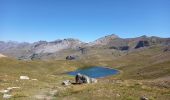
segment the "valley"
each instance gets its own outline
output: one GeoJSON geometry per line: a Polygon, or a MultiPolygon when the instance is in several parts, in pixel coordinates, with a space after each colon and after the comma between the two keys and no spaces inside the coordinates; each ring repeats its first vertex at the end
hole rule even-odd
{"type": "MultiPolygon", "coordinates": [[[[149,98],[149,100],[170,100],[170,53],[169,49],[170,39],[168,38],[165,39],[156,37],[148,37],[144,36],[136,38],[130,39],[125,39],[119,38],[115,35],[111,35],[99,39],[92,43],[85,43],[79,42],[78,45],[74,43],[70,44],[67,40],[62,40],[68,42],[59,42],[63,44],[58,44],[53,45],[50,43],[45,43],[43,42],[36,46],[31,44],[26,45],[21,49],[17,49],[22,45],[17,45],[16,47],[2,48],[2,44],[0,45],[1,49],[1,53],[7,57],[0,58],[0,90],[6,89],[10,87],[21,87],[18,89],[14,89],[9,93],[12,95],[11,100],[69,100],[91,100],[95,99],[100,100],[110,100],[111,98],[115,100],[140,100],[141,97],[149,98]],[[115,69],[120,71],[120,74],[108,76],[104,78],[98,78],[98,83],[89,84],[85,84],[64,86],[60,83],[65,80],[70,80],[74,82],[75,78],[64,73],[80,69],[89,67],[93,66],[104,66],[115,69]],[[27,76],[31,79],[27,80],[20,80],[19,77],[23,75],[27,76]],[[72,60],[66,60],[66,56],[77,56],[72,60]],[[85,53],[82,53],[79,47],[85,48],[85,53]],[[67,45],[63,48],[56,45],[63,45],[66,43],[67,45]],[[54,49],[47,50],[49,46],[54,49]],[[62,49],[60,50],[53,51],[58,48],[62,49]],[[125,46],[129,48],[121,49],[125,46]],[[32,55],[37,54],[31,57],[27,55],[32,55]],[[41,53],[38,51],[42,51],[41,53]],[[139,42],[144,41],[146,42],[139,42]]],[[[3,99],[3,93],[0,93],[0,98],[3,99]]]]}

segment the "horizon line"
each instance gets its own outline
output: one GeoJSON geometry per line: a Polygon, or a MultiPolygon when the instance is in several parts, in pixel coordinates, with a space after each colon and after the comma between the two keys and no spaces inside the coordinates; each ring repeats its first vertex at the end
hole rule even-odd
{"type": "Polygon", "coordinates": [[[66,38],[68,37],[64,38],[60,38],[53,40],[47,40],[43,39],[32,41],[25,41],[11,40],[0,40],[0,42],[10,42],[23,43],[33,43],[41,41],[50,42],[62,40],[67,39],[71,39],[78,40],[85,43],[89,43],[97,40],[101,38],[103,38],[107,36],[111,36],[114,35],[118,37],[119,38],[125,39],[136,38],[145,36],[148,37],[153,37],[166,38],[170,38],[170,37],[166,37],[155,35],[141,35],[134,37],[136,36],[132,37],[119,37],[119,35],[115,34],[111,34],[109,35],[105,35],[99,38],[93,39],[95,40],[90,41],[86,42],[88,41],[84,41],[78,38],[70,37],[66,38]]]}

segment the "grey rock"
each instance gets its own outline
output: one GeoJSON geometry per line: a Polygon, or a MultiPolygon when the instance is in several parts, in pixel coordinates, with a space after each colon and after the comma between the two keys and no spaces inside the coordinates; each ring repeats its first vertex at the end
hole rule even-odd
{"type": "Polygon", "coordinates": [[[62,82],[62,85],[67,85],[65,86],[71,85],[71,84],[70,80],[66,80],[62,82]]]}
{"type": "Polygon", "coordinates": [[[30,79],[33,81],[38,81],[38,79],[30,79]]]}
{"type": "Polygon", "coordinates": [[[75,55],[71,56],[67,56],[66,59],[67,60],[74,60],[78,58],[78,56],[73,56],[75,55]]]}
{"type": "Polygon", "coordinates": [[[122,96],[120,94],[116,94],[117,98],[118,97],[122,96]]]}
{"type": "Polygon", "coordinates": [[[149,98],[143,96],[139,99],[142,100],[149,100],[149,98]]]}
{"type": "Polygon", "coordinates": [[[31,79],[27,76],[20,76],[20,79],[23,80],[28,80],[31,79]]]}
{"type": "Polygon", "coordinates": [[[75,80],[77,84],[88,83],[86,84],[93,83],[97,83],[97,79],[91,78],[86,75],[84,75],[79,73],[75,76],[75,80]]]}
{"type": "Polygon", "coordinates": [[[31,60],[28,58],[33,56],[33,58],[38,56],[37,55],[44,54],[45,53],[50,54],[61,51],[61,50],[68,49],[74,49],[80,47],[83,43],[84,45],[84,43],[76,39],[72,39],[70,38],[68,39],[58,40],[50,42],[44,41],[40,41],[33,43],[27,43],[25,42],[21,43],[12,41],[6,42],[0,41],[0,53],[2,53],[7,56],[18,58],[20,60],[24,59],[25,60],[31,60]],[[38,54],[36,55],[34,55],[34,54],[38,54]]]}

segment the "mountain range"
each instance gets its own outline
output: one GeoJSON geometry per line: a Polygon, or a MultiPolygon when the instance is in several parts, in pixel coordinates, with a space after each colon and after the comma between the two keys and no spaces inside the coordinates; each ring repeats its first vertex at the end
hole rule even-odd
{"type": "Polygon", "coordinates": [[[22,43],[10,41],[8,42],[0,41],[0,53],[7,56],[17,58],[22,60],[39,59],[45,59],[49,58],[56,59],[63,59],[68,55],[74,55],[81,56],[83,55],[79,52],[83,49],[88,51],[88,53],[89,53],[95,49],[93,48],[97,48],[97,50],[101,50],[105,49],[117,51],[125,51],[132,52],[139,49],[144,48],[146,48],[154,46],[161,46],[165,47],[165,49],[169,48],[170,42],[170,38],[162,38],[154,36],[149,37],[144,35],[144,36],[137,37],[133,38],[121,38],[118,36],[114,34],[110,34],[112,35],[105,36],[98,39],[92,42],[86,43],[79,40],[70,38],[61,40],[57,40],[49,42],[45,41],[40,41],[32,43],[22,42],[22,43]]]}

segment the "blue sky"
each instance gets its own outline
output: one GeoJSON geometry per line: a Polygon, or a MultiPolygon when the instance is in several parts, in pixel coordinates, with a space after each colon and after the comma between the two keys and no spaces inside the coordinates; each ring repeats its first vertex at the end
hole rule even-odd
{"type": "Polygon", "coordinates": [[[0,0],[0,40],[6,41],[10,40],[22,42],[24,41],[28,42],[32,42],[40,40],[45,40],[50,41],[58,39],[69,38],[76,38],[86,42],[92,41],[103,36],[111,34],[115,34],[123,38],[134,37],[144,35],[153,36],[170,37],[170,0],[0,0]]]}

